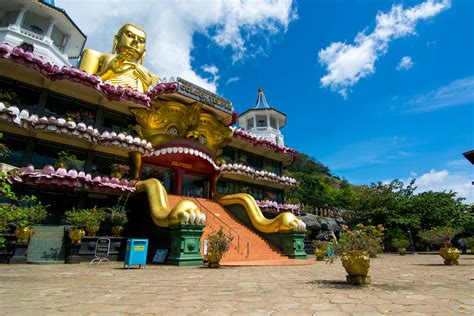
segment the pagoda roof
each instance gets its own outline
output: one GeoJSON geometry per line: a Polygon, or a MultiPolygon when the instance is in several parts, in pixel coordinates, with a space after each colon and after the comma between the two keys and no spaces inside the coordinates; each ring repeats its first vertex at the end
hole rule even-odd
{"type": "Polygon", "coordinates": [[[268,104],[266,100],[263,88],[259,88],[258,90],[258,94],[256,102],[254,107],[245,111],[241,114],[240,113],[239,117],[244,117],[246,114],[256,112],[265,112],[269,111],[271,112],[275,112],[275,113],[281,121],[280,127],[284,127],[286,123],[286,121],[287,115],[280,111],[274,108],[269,105],[268,104]]]}

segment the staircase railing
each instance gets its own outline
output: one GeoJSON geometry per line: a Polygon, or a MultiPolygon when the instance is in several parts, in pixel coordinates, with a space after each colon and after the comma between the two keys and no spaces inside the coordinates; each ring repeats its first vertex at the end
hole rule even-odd
{"type": "Polygon", "coordinates": [[[194,198],[194,199],[201,209],[206,211],[206,217],[207,215],[208,219],[211,214],[213,218],[214,219],[223,224],[228,230],[233,232],[233,233],[237,238],[237,251],[240,255],[241,244],[245,244],[246,248],[246,256],[244,257],[248,258],[250,254],[250,242],[246,237],[242,236],[236,231],[221,219],[217,216],[204,205],[200,202],[198,198],[194,198]]]}

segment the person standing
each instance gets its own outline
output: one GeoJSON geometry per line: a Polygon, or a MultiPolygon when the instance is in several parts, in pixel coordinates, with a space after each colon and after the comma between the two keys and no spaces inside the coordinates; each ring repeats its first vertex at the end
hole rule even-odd
{"type": "Polygon", "coordinates": [[[465,243],[464,239],[460,238],[458,241],[458,245],[460,246],[462,253],[462,254],[466,254],[467,252],[466,241],[465,243]]]}

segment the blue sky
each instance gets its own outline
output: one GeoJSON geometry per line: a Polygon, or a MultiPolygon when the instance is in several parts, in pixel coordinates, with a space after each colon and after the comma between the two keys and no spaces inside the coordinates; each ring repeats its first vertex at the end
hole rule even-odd
{"type": "Polygon", "coordinates": [[[474,1],[388,1],[370,0],[348,1],[336,0],[316,1],[225,1],[221,0],[137,2],[131,6],[122,1],[104,2],[58,0],[57,5],[64,8],[88,36],[87,46],[102,51],[110,51],[112,37],[120,25],[130,21],[141,25],[148,33],[147,67],[162,77],[180,76],[218,93],[231,100],[239,113],[254,105],[258,88],[263,86],[268,104],[289,115],[284,130],[285,144],[314,157],[329,167],[334,174],[354,184],[368,184],[372,182],[416,178],[420,190],[455,190],[472,202],[474,198],[470,181],[474,179],[473,167],[461,154],[474,148],[474,1]],[[86,9],[94,3],[95,10],[86,9]]]}

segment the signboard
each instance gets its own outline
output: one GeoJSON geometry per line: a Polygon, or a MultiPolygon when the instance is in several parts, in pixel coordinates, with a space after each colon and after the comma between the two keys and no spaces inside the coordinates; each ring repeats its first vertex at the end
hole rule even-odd
{"type": "Polygon", "coordinates": [[[152,262],[157,263],[164,263],[167,255],[168,249],[157,249],[157,250],[152,261],[152,262]]]}
{"type": "Polygon", "coordinates": [[[95,254],[95,258],[90,262],[91,264],[97,261],[98,265],[99,264],[103,261],[105,261],[109,264],[108,254],[109,256],[110,246],[110,239],[108,238],[98,238],[96,245],[95,254]]]}
{"type": "Polygon", "coordinates": [[[233,111],[232,103],[228,100],[198,86],[179,77],[177,78],[178,86],[177,93],[188,97],[192,99],[232,115],[233,111]]]}

